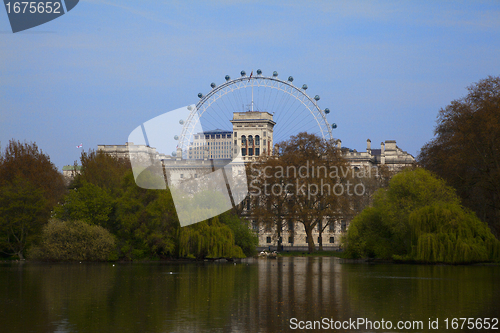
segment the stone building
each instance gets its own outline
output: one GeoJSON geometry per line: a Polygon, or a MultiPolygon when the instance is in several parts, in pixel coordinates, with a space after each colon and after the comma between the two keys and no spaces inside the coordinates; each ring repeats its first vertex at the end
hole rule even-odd
{"type": "Polygon", "coordinates": [[[233,153],[232,151],[233,145],[232,137],[234,132],[217,129],[193,135],[193,140],[188,148],[187,158],[200,160],[205,159],[232,159],[233,153]]]}
{"type": "Polygon", "coordinates": [[[254,160],[261,155],[272,155],[273,139],[273,131],[276,123],[273,120],[273,115],[267,112],[251,111],[246,112],[234,112],[231,122],[233,125],[234,145],[241,147],[241,154],[243,162],[249,162],[254,160]]]}

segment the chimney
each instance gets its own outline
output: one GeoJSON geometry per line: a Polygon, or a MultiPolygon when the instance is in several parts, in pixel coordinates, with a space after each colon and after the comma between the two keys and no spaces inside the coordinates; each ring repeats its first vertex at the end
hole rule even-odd
{"type": "Polygon", "coordinates": [[[341,140],[339,139],[335,142],[337,142],[337,148],[340,149],[341,149],[341,140]]]}
{"type": "Polygon", "coordinates": [[[369,139],[367,139],[367,153],[371,155],[371,140],[369,139]]]}
{"type": "Polygon", "coordinates": [[[384,142],[381,142],[381,165],[384,165],[385,163],[385,149],[384,142]]]}

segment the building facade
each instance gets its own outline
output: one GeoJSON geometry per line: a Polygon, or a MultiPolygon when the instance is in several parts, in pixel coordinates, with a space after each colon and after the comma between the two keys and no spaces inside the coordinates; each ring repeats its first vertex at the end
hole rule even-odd
{"type": "Polygon", "coordinates": [[[273,115],[267,112],[251,111],[246,112],[237,112],[233,113],[233,118],[231,122],[233,125],[234,145],[241,148],[241,154],[243,162],[249,162],[255,160],[258,156],[265,155],[272,155],[273,141],[273,131],[276,123],[273,120],[273,115]]]}

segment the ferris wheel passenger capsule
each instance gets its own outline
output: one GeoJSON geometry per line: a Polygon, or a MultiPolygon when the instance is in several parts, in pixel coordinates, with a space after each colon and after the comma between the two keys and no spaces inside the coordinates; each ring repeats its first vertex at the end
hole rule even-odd
{"type": "Polygon", "coordinates": [[[307,84],[303,84],[302,88],[303,90],[307,90],[308,88],[307,84]]]}
{"type": "Polygon", "coordinates": [[[179,120],[179,124],[183,125],[184,124],[184,120],[180,119],[182,120],[179,120]]]}
{"type": "Polygon", "coordinates": [[[176,157],[176,152],[175,151],[171,153],[171,156],[176,157]]]}
{"type": "Polygon", "coordinates": [[[273,72],[273,77],[277,77],[278,76],[278,72],[276,71],[273,72]]]}
{"type": "Polygon", "coordinates": [[[317,95],[313,98],[317,101],[321,100],[320,99],[320,96],[318,95],[317,95]]]}
{"type": "Polygon", "coordinates": [[[257,72],[258,75],[261,75],[262,73],[261,69],[258,69],[257,72]]]}
{"type": "Polygon", "coordinates": [[[203,94],[202,93],[198,93],[198,97],[201,98],[203,97],[203,94]]]}
{"type": "Polygon", "coordinates": [[[325,111],[324,109],[325,114],[329,114],[330,112],[329,108],[325,108],[325,111]]]}
{"type": "Polygon", "coordinates": [[[228,75],[226,75],[225,78],[226,81],[229,81],[230,80],[230,76],[228,75]]]}
{"type": "Polygon", "coordinates": [[[289,82],[293,82],[293,77],[291,76],[289,76],[288,79],[289,82]]]}
{"type": "Polygon", "coordinates": [[[174,138],[174,140],[178,140],[179,139],[178,135],[175,135],[174,138]]]}
{"type": "Polygon", "coordinates": [[[210,84],[211,88],[215,88],[216,86],[217,85],[213,82],[210,84]]]}
{"type": "Polygon", "coordinates": [[[337,124],[335,123],[333,123],[332,126],[333,129],[336,129],[337,128],[337,124]]]}
{"type": "Polygon", "coordinates": [[[244,71],[240,71],[242,72],[240,73],[242,77],[246,76],[246,72],[243,70],[244,71]]]}

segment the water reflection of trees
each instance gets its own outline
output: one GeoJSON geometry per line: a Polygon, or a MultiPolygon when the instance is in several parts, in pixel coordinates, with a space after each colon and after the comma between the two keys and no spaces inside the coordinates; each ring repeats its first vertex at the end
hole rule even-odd
{"type": "Polygon", "coordinates": [[[235,265],[226,263],[170,264],[155,263],[139,264],[30,264],[0,268],[0,285],[4,288],[0,298],[0,320],[5,323],[1,330],[12,332],[44,331],[117,332],[267,332],[289,331],[290,317],[302,320],[320,320],[324,317],[342,321],[351,318],[367,318],[371,320],[421,320],[427,323],[428,318],[481,317],[498,316],[498,305],[495,301],[500,295],[497,283],[500,271],[498,266],[457,266],[375,265],[342,263],[334,258],[280,258],[276,260],[252,259],[235,265]]]}

